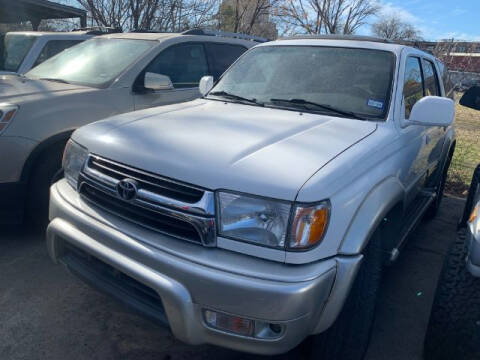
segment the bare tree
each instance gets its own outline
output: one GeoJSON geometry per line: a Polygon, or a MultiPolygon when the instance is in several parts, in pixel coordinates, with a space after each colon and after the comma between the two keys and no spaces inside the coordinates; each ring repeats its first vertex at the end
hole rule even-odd
{"type": "Polygon", "coordinates": [[[377,36],[383,38],[392,40],[413,41],[417,41],[421,40],[421,32],[411,24],[406,22],[402,21],[394,16],[381,17],[377,22],[372,25],[372,32],[377,36]]]}
{"type": "Polygon", "coordinates": [[[379,9],[377,3],[371,0],[284,0],[280,8],[278,15],[283,22],[292,29],[291,32],[301,32],[311,34],[353,34],[360,27],[365,24],[368,18],[375,14],[379,9]]]}
{"type": "Polygon", "coordinates": [[[280,0],[223,0],[220,6],[217,17],[218,21],[218,27],[223,30],[248,34],[270,37],[276,37],[277,31],[274,24],[271,20],[271,16],[280,2],[280,0]]]}
{"type": "Polygon", "coordinates": [[[126,27],[131,17],[129,0],[77,0],[78,3],[89,12],[91,18],[98,26],[113,27],[123,29],[126,27]]]}
{"type": "Polygon", "coordinates": [[[80,5],[87,10],[93,23],[100,26],[113,27],[125,30],[146,30],[169,31],[181,31],[189,28],[203,26],[213,23],[213,17],[217,12],[219,0],[76,0],[80,5]]]}

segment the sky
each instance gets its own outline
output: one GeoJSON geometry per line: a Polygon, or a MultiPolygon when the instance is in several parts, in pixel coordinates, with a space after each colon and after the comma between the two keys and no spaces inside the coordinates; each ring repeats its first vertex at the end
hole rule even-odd
{"type": "MultiPolygon", "coordinates": [[[[382,6],[384,14],[392,14],[410,23],[420,30],[425,40],[436,40],[450,38],[461,40],[480,41],[480,0],[377,0],[382,6]]],[[[370,34],[370,26],[366,25],[358,32],[364,34],[370,34]]]]}

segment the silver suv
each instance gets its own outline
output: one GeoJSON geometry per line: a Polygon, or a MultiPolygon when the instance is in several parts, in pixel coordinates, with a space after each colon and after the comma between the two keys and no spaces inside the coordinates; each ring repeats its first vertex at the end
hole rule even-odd
{"type": "Polygon", "coordinates": [[[270,354],[287,352],[313,334],[310,351],[316,359],[362,359],[368,345],[383,265],[396,260],[409,235],[424,215],[435,216],[442,198],[445,179],[455,145],[454,102],[446,97],[439,60],[417,49],[372,38],[304,37],[259,44],[242,55],[214,85],[211,77],[203,77],[199,85],[204,97],[190,102],[113,117],[77,130],[66,147],[64,161],[65,178],[52,185],[47,243],[52,260],[61,262],[83,279],[161,322],[167,322],[174,335],[189,344],[210,343],[253,353],[270,354]]]}
{"type": "Polygon", "coordinates": [[[129,33],[98,36],[72,47],[37,66],[23,76],[0,76],[0,153],[2,157],[2,165],[0,169],[0,222],[19,222],[23,217],[25,206],[32,221],[46,221],[50,180],[61,167],[62,151],[73,130],[81,126],[109,116],[155,106],[184,102],[200,97],[198,86],[201,76],[210,75],[216,80],[237,57],[261,40],[243,35],[194,30],[183,33],[129,33]]]}

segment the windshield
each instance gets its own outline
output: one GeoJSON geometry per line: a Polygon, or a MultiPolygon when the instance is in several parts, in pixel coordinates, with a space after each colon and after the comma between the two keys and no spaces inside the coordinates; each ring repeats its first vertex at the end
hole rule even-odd
{"type": "Polygon", "coordinates": [[[1,61],[0,64],[0,70],[15,72],[18,71],[25,57],[33,45],[37,37],[36,36],[10,33],[5,35],[3,47],[2,56],[0,56],[1,61]]]}
{"type": "Polygon", "coordinates": [[[157,44],[157,42],[140,40],[122,39],[95,38],[86,41],[80,44],[67,49],[37,66],[27,73],[26,76],[32,78],[54,80],[70,83],[75,83],[90,86],[95,86],[100,87],[107,84],[123,72],[126,68],[140,57],[145,52],[157,44]]]}
{"type": "Polygon", "coordinates": [[[241,57],[225,74],[209,94],[209,99],[218,97],[264,106],[278,106],[289,109],[334,114],[339,116],[362,119],[384,119],[388,108],[394,67],[394,53],[385,51],[351,48],[340,48],[320,46],[266,46],[253,49],[241,57]]]}

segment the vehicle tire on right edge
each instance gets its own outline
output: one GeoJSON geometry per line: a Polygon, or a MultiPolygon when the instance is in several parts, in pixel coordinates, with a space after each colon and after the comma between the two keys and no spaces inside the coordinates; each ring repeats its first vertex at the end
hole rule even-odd
{"type": "Polygon", "coordinates": [[[381,247],[381,233],[378,229],[372,237],[369,243],[363,252],[364,258],[349,295],[340,314],[334,324],[324,333],[313,336],[307,340],[309,347],[308,358],[312,360],[360,360],[364,358],[369,344],[375,316],[378,292],[380,287],[382,271],[384,263],[384,253],[381,247]]]}
{"type": "Polygon", "coordinates": [[[471,360],[480,359],[480,279],[473,277],[466,268],[466,258],[468,250],[466,242],[466,229],[462,228],[459,232],[455,241],[446,257],[437,287],[424,344],[424,360],[471,360]]]}

